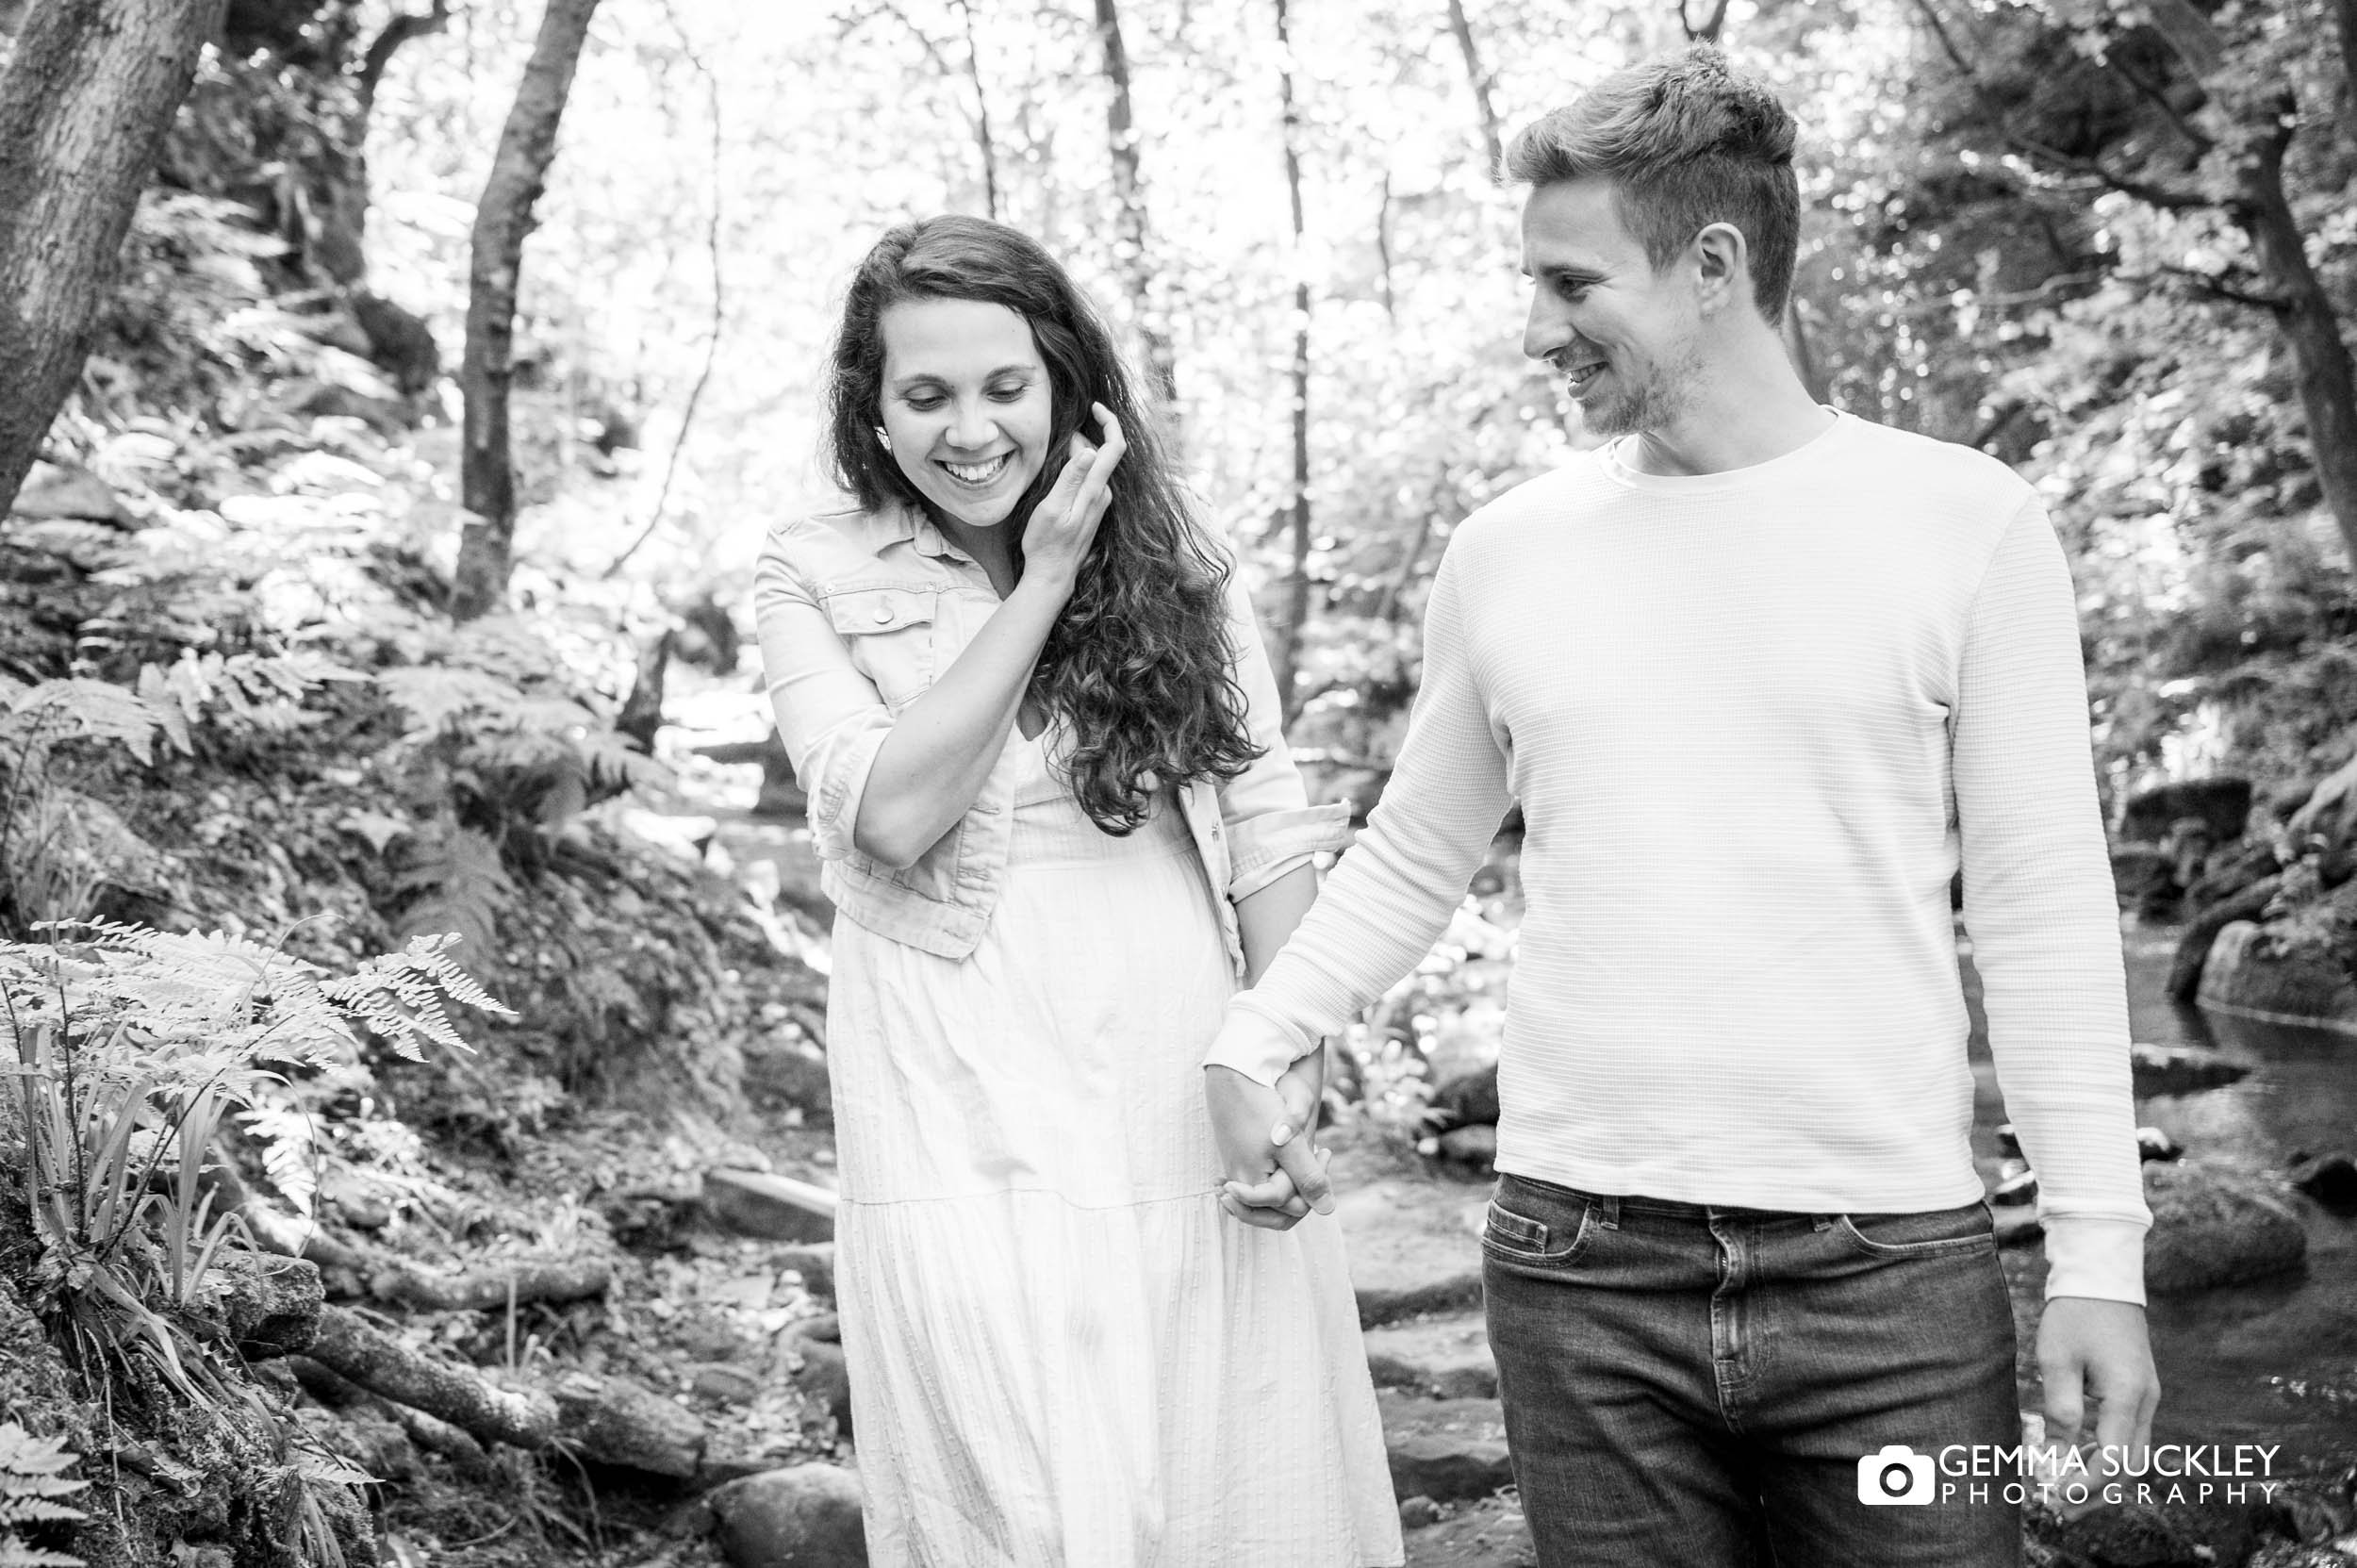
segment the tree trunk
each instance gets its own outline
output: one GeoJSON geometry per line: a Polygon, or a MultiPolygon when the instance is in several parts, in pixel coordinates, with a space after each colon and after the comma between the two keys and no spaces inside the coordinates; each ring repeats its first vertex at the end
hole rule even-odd
{"type": "Polygon", "coordinates": [[[1289,728],[1299,713],[1298,660],[1310,605],[1309,558],[1311,539],[1310,490],[1309,410],[1310,293],[1303,244],[1306,227],[1301,185],[1299,116],[1294,90],[1294,62],[1290,43],[1288,0],[1275,0],[1282,116],[1282,141],[1294,244],[1292,263],[1295,274],[1291,399],[1293,468],[1289,500],[1291,555],[1285,618],[1274,668],[1285,724],[1289,728]]]}
{"type": "Polygon", "coordinates": [[[509,401],[514,322],[522,250],[555,148],[557,132],[597,0],[550,0],[506,123],[472,229],[466,340],[460,375],[465,409],[462,453],[462,503],[470,517],[462,533],[452,603],[453,617],[463,621],[488,613],[503,604],[511,569],[516,502],[509,434],[509,401]]]}
{"type": "Polygon", "coordinates": [[[0,516],[13,501],[55,417],[79,377],[129,223],[174,115],[191,82],[202,44],[219,29],[223,0],[46,0],[32,9],[0,89],[0,516]]]}
{"type": "Polygon", "coordinates": [[[2357,371],[2340,333],[2334,306],[2308,258],[2300,227],[2288,204],[2283,181],[2283,159],[2296,123],[2291,104],[2283,103],[2269,126],[2255,135],[2238,161],[2233,215],[2250,239],[2257,260],[2277,299],[2276,321],[2290,348],[2318,481],[2353,563],[2357,563],[2357,371]]]}
{"type": "Polygon", "coordinates": [[[995,146],[979,52],[972,0],[958,0],[964,26],[967,69],[976,100],[976,135],[982,166],[987,217],[995,221],[1000,218],[1000,201],[995,146]]]}
{"type": "Polygon", "coordinates": [[[1108,111],[1109,140],[1115,195],[1116,244],[1150,381],[1166,408],[1176,409],[1178,395],[1173,347],[1153,300],[1154,283],[1129,65],[1116,0],[1095,0],[1095,10],[1111,96],[1108,111]]]}
{"type": "Polygon", "coordinates": [[[1483,66],[1463,0],[1448,0],[1450,25],[1464,60],[1488,161],[1488,173],[1493,181],[1501,177],[1503,166],[1503,141],[1499,119],[1494,108],[1492,75],[1483,66]]]}

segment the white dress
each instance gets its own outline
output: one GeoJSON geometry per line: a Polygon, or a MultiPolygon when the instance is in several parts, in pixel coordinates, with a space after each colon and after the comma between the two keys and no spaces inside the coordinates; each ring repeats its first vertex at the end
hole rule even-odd
{"type": "Polygon", "coordinates": [[[1217,1207],[1218,1167],[1201,1098],[1201,1058],[1234,985],[1204,872],[1176,806],[1164,805],[1126,839],[1097,831],[1047,764],[1044,743],[1014,734],[1023,762],[1001,898],[978,950],[953,962],[838,920],[828,1034],[844,1202],[838,1215],[837,1277],[872,1568],[1365,1568],[1402,1562],[1395,1505],[1337,1222],[1315,1214],[1284,1233],[1244,1228],[1217,1207]]]}

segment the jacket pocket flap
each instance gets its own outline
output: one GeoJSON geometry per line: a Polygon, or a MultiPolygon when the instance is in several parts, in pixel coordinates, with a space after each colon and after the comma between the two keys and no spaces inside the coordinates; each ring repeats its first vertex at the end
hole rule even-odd
{"type": "Polygon", "coordinates": [[[826,602],[831,622],[840,635],[852,636],[888,632],[934,621],[938,590],[898,587],[844,589],[829,595],[826,602]]]}

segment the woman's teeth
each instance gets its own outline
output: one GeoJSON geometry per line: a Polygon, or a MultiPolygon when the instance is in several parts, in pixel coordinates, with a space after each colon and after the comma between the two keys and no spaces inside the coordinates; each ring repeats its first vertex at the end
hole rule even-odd
{"type": "Polygon", "coordinates": [[[964,464],[944,461],[939,465],[954,478],[965,485],[980,487],[992,483],[1004,472],[1012,460],[1013,454],[1006,454],[983,463],[964,464]]]}

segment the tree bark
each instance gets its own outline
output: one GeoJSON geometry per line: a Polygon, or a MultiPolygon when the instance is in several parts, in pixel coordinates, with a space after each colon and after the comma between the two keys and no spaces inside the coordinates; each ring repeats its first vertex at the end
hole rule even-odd
{"type": "Polygon", "coordinates": [[[1289,728],[1299,713],[1298,660],[1310,605],[1309,558],[1311,539],[1310,489],[1309,411],[1310,293],[1303,244],[1306,229],[1301,183],[1299,115],[1294,91],[1288,0],[1275,0],[1282,116],[1282,147],[1290,205],[1294,272],[1294,342],[1291,371],[1292,473],[1289,494],[1291,557],[1285,617],[1274,668],[1285,725],[1289,728]]]}
{"type": "Polygon", "coordinates": [[[1000,200],[995,146],[979,52],[972,0],[958,0],[964,26],[967,71],[976,100],[976,137],[982,166],[987,217],[997,221],[1000,215],[1000,200]]]}
{"type": "Polygon", "coordinates": [[[79,378],[129,223],[179,105],[189,90],[203,43],[220,28],[223,0],[46,0],[31,10],[0,89],[0,516],[12,503],[58,412],[79,378]]]}
{"type": "Polygon", "coordinates": [[[1109,144],[1114,183],[1118,257],[1129,290],[1150,382],[1166,408],[1176,409],[1178,395],[1173,347],[1153,299],[1154,282],[1129,64],[1116,0],[1094,0],[1106,77],[1111,89],[1108,115],[1109,144]]]}
{"type": "Polygon", "coordinates": [[[1493,181],[1501,177],[1503,167],[1503,141],[1500,124],[1493,103],[1493,78],[1483,65],[1463,0],[1449,0],[1448,9],[1451,27],[1464,61],[1488,161],[1488,173],[1493,181]]]}
{"type": "Polygon", "coordinates": [[[2237,192],[2231,206],[2234,218],[2250,239],[2257,261],[2278,303],[2273,313],[2290,350],[2319,485],[2353,563],[2357,563],[2357,369],[2340,334],[2335,306],[2307,256],[2302,231],[2289,205],[2283,180],[2283,160],[2296,124],[2291,103],[2279,102],[2272,124],[2256,132],[2237,161],[2237,192]]]}
{"type": "Polygon", "coordinates": [[[523,245],[554,154],[558,128],[598,0],[549,0],[519,89],[506,121],[472,230],[466,339],[460,375],[465,410],[461,462],[462,503],[470,517],[462,532],[452,602],[453,617],[463,621],[488,613],[503,604],[511,569],[516,501],[508,425],[514,322],[523,245]]]}

